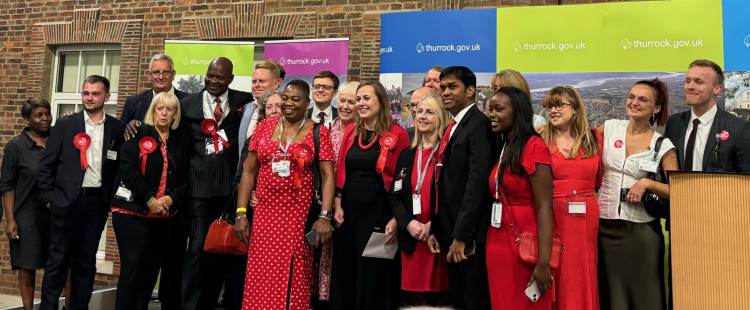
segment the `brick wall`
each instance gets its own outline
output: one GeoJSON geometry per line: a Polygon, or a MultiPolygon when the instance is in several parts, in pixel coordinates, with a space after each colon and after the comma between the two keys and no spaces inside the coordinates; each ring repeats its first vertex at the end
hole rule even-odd
{"type": "MultiPolygon", "coordinates": [[[[163,50],[163,40],[242,39],[292,38],[296,39],[350,37],[349,75],[349,80],[374,80],[378,78],[379,64],[380,15],[387,12],[456,9],[505,6],[558,5],[557,0],[354,0],[277,0],[273,1],[165,0],[141,0],[137,1],[111,0],[0,0],[0,31],[3,35],[0,47],[0,157],[6,143],[23,128],[20,107],[24,100],[35,95],[50,99],[52,68],[56,47],[70,44],[115,43],[121,45],[122,53],[118,107],[119,112],[126,97],[149,88],[146,72],[150,56],[163,50]]],[[[10,270],[7,241],[2,230],[4,222],[0,226],[0,293],[18,295],[16,273],[10,270]]],[[[115,286],[119,270],[119,258],[110,219],[108,223],[106,260],[114,262],[114,275],[97,275],[95,284],[97,288],[115,286]]],[[[619,0],[563,0],[563,4],[610,2],[619,0]]],[[[41,270],[37,275],[37,291],[41,283],[41,270]]]]}

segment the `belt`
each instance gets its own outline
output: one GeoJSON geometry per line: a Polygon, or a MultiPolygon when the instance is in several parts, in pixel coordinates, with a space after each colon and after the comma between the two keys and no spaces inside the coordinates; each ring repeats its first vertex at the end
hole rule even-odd
{"type": "Polygon", "coordinates": [[[81,194],[84,195],[97,195],[101,193],[101,188],[93,187],[85,187],[81,188],[81,194]]]}

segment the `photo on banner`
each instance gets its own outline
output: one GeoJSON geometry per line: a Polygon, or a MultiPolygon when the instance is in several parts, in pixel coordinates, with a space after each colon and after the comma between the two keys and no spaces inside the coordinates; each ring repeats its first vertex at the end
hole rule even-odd
{"type": "MultiPolygon", "coordinates": [[[[286,76],[280,88],[283,89],[289,81],[296,79],[301,79],[307,82],[311,87],[311,107],[313,103],[312,96],[313,77],[319,72],[324,71],[330,71],[336,75],[340,80],[340,84],[347,81],[349,48],[349,38],[333,38],[330,39],[290,40],[270,41],[266,41],[264,48],[264,60],[274,60],[281,64],[286,72],[286,76]]],[[[333,108],[337,106],[337,98],[333,98],[332,104],[333,108]]]]}
{"type": "Polygon", "coordinates": [[[233,82],[228,86],[232,89],[251,92],[251,86],[254,52],[254,42],[230,41],[191,41],[165,40],[165,53],[173,58],[176,73],[173,86],[182,91],[189,93],[196,93],[204,89],[204,77],[212,60],[218,57],[226,57],[232,61],[234,78],[233,82]]]}
{"type": "Polygon", "coordinates": [[[739,116],[747,120],[750,116],[750,71],[750,37],[750,19],[747,18],[747,0],[724,0],[722,4],[723,15],[724,55],[725,83],[724,93],[726,98],[725,105],[728,110],[732,111],[739,116]]]}

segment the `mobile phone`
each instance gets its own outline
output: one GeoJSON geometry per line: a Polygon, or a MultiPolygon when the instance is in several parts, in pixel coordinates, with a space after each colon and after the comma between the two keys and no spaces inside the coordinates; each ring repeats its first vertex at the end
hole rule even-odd
{"type": "Polygon", "coordinates": [[[630,190],[630,188],[621,188],[620,195],[620,202],[627,202],[627,196],[630,190]]]}
{"type": "Polygon", "coordinates": [[[476,251],[476,242],[472,242],[472,244],[466,246],[464,250],[464,255],[468,257],[469,256],[474,255],[476,251]]]}
{"type": "Polygon", "coordinates": [[[311,246],[315,246],[316,240],[316,231],[314,230],[312,230],[305,235],[306,240],[311,246]]]}
{"type": "Polygon", "coordinates": [[[526,296],[533,302],[535,302],[540,298],[541,294],[536,281],[534,281],[525,291],[526,296]]]}

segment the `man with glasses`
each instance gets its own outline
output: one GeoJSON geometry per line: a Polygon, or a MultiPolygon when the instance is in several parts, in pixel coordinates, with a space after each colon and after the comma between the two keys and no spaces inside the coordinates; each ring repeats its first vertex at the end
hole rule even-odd
{"type": "Polygon", "coordinates": [[[174,64],[172,58],[164,53],[152,56],[147,73],[150,84],[152,88],[138,94],[130,96],[126,99],[122,112],[120,120],[126,124],[132,121],[137,121],[136,125],[140,125],[147,111],[154,96],[162,92],[169,92],[173,93],[180,99],[188,96],[189,94],[176,89],[172,85],[176,73],[174,69],[174,64]]]}
{"type": "Polygon", "coordinates": [[[312,107],[307,110],[307,117],[318,123],[323,123],[329,130],[331,125],[337,116],[337,110],[332,107],[331,105],[333,98],[337,96],[339,83],[339,79],[335,74],[330,71],[322,71],[317,73],[313,79],[312,89],[313,103],[312,107]]]}

